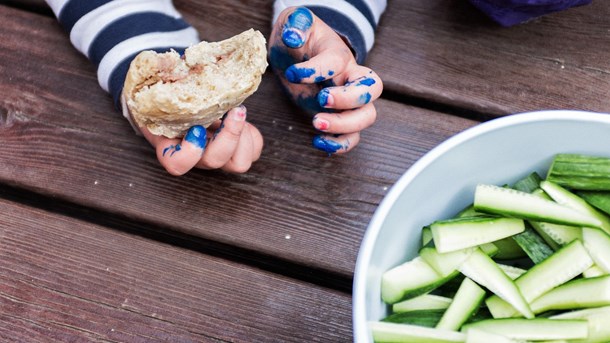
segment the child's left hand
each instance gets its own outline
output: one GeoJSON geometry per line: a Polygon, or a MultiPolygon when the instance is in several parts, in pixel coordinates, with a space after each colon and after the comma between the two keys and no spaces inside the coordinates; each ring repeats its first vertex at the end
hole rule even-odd
{"type": "Polygon", "coordinates": [[[273,28],[269,44],[269,57],[271,66],[294,101],[307,112],[314,114],[313,125],[316,129],[324,133],[315,137],[313,143],[315,147],[328,153],[345,153],[357,145],[360,139],[360,132],[374,123],[376,119],[376,111],[372,102],[380,96],[383,88],[382,82],[378,75],[369,68],[359,65],[348,45],[335,31],[305,7],[292,7],[285,10],[280,14],[273,28]]]}

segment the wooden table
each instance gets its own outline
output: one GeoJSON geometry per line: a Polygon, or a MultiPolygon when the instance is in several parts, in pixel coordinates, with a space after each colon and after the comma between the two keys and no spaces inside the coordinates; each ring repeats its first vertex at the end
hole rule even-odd
{"type": "MultiPolygon", "coordinates": [[[[273,75],[268,71],[258,92],[246,101],[251,120],[262,132],[266,140],[261,160],[246,175],[232,175],[217,171],[194,171],[183,177],[170,177],[159,165],[151,148],[114,109],[110,97],[99,88],[93,67],[72,46],[43,0],[0,1],[0,240],[0,341],[15,342],[208,342],[345,342],[351,340],[351,282],[360,242],[376,207],[392,185],[419,157],[454,134],[494,117],[538,109],[571,109],[606,111],[610,108],[610,4],[600,1],[508,29],[497,26],[464,0],[391,0],[377,31],[376,45],[367,62],[385,81],[385,92],[376,105],[380,116],[374,126],[364,132],[362,142],[350,155],[329,157],[310,146],[313,130],[307,118],[283,96],[273,75]]],[[[270,35],[271,0],[175,1],[177,7],[207,40],[220,40],[252,27],[270,35]]]]}

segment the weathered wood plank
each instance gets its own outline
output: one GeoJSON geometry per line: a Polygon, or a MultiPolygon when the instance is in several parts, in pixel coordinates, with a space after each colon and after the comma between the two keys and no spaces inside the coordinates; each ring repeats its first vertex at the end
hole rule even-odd
{"type": "Polygon", "coordinates": [[[125,120],[114,111],[110,98],[99,89],[94,72],[88,62],[72,48],[66,36],[53,19],[0,7],[4,33],[0,38],[0,72],[5,76],[0,82],[0,103],[2,144],[0,148],[0,182],[24,188],[100,210],[230,245],[241,247],[351,277],[360,240],[377,205],[387,190],[410,165],[430,149],[448,137],[477,122],[419,109],[384,100],[378,102],[379,120],[372,128],[364,132],[362,144],[347,156],[328,157],[310,147],[310,141],[314,132],[306,118],[282,94],[272,74],[266,75],[259,92],[247,101],[251,120],[263,133],[266,143],[261,160],[246,175],[230,175],[216,171],[197,171],[181,178],[169,177],[158,164],[152,150],[142,138],[134,135],[125,120]]]}
{"type": "Polygon", "coordinates": [[[204,341],[259,342],[345,342],[351,339],[351,300],[348,294],[333,291],[252,268],[79,221],[0,200],[0,299],[0,340],[9,342],[118,342],[200,342],[204,341]]]}
{"type": "Polygon", "coordinates": [[[368,61],[371,67],[379,72],[388,90],[438,103],[499,115],[541,109],[577,109],[606,112],[610,109],[607,93],[610,76],[607,53],[610,9],[608,2],[596,1],[589,5],[552,14],[519,26],[503,28],[493,22],[466,1],[438,0],[390,1],[376,35],[376,45],[368,61]]]}

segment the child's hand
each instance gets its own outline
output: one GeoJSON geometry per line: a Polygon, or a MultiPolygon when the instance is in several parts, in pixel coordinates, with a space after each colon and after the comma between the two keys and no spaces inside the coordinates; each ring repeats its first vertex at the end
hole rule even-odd
{"type": "Polygon", "coordinates": [[[246,109],[243,105],[230,110],[223,119],[218,121],[206,129],[201,126],[192,126],[183,139],[172,139],[151,134],[146,128],[140,128],[141,132],[156,150],[158,160],[171,175],[183,175],[193,168],[212,169],[220,169],[233,173],[244,173],[250,168],[251,164],[259,158],[263,145],[263,139],[258,129],[246,121],[246,109]]]}
{"type": "Polygon", "coordinates": [[[360,131],[372,125],[376,119],[376,111],[372,102],[380,96],[383,88],[382,81],[375,72],[363,66],[358,65],[349,47],[337,33],[305,7],[293,7],[285,10],[280,14],[273,28],[269,44],[269,54],[270,64],[295,102],[309,113],[314,114],[313,126],[325,134],[314,137],[314,147],[329,153],[344,153],[356,146],[360,139],[360,131]]]}

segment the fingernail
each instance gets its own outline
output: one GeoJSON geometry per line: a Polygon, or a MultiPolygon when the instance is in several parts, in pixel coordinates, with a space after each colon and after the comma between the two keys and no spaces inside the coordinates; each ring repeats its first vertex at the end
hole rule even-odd
{"type": "Polygon", "coordinates": [[[206,129],[200,125],[195,125],[189,129],[185,137],[185,141],[190,143],[201,149],[204,149],[206,145],[207,139],[206,140],[207,134],[206,129]]]}
{"type": "Polygon", "coordinates": [[[316,73],[315,69],[311,68],[299,68],[293,65],[289,67],[288,67],[286,71],[285,72],[285,76],[288,81],[292,83],[299,83],[305,78],[307,78],[311,76],[316,73]]]}
{"type": "Polygon", "coordinates": [[[319,135],[316,135],[313,140],[313,146],[317,149],[325,152],[329,154],[332,154],[343,148],[343,145],[335,141],[328,139],[323,136],[319,135]]]}
{"type": "Polygon", "coordinates": [[[330,126],[330,122],[329,121],[325,119],[319,118],[316,116],[315,118],[314,116],[313,124],[315,128],[321,131],[326,131],[328,130],[330,126]]]}
{"type": "Polygon", "coordinates": [[[320,106],[323,107],[332,107],[334,104],[334,98],[330,92],[331,91],[327,88],[321,90],[318,94],[318,101],[320,106]]]}
{"type": "Polygon", "coordinates": [[[239,106],[238,108],[230,111],[230,117],[235,121],[245,121],[246,119],[246,110],[244,106],[239,106]]]}
{"type": "Polygon", "coordinates": [[[304,7],[299,7],[291,14],[289,16],[286,23],[286,28],[292,28],[297,29],[303,32],[309,29],[312,25],[313,21],[313,17],[311,11],[304,7]]]}
{"type": "Polygon", "coordinates": [[[285,27],[282,33],[282,40],[287,47],[296,49],[302,47],[305,43],[305,37],[304,33],[299,30],[291,28],[285,27]]]}

